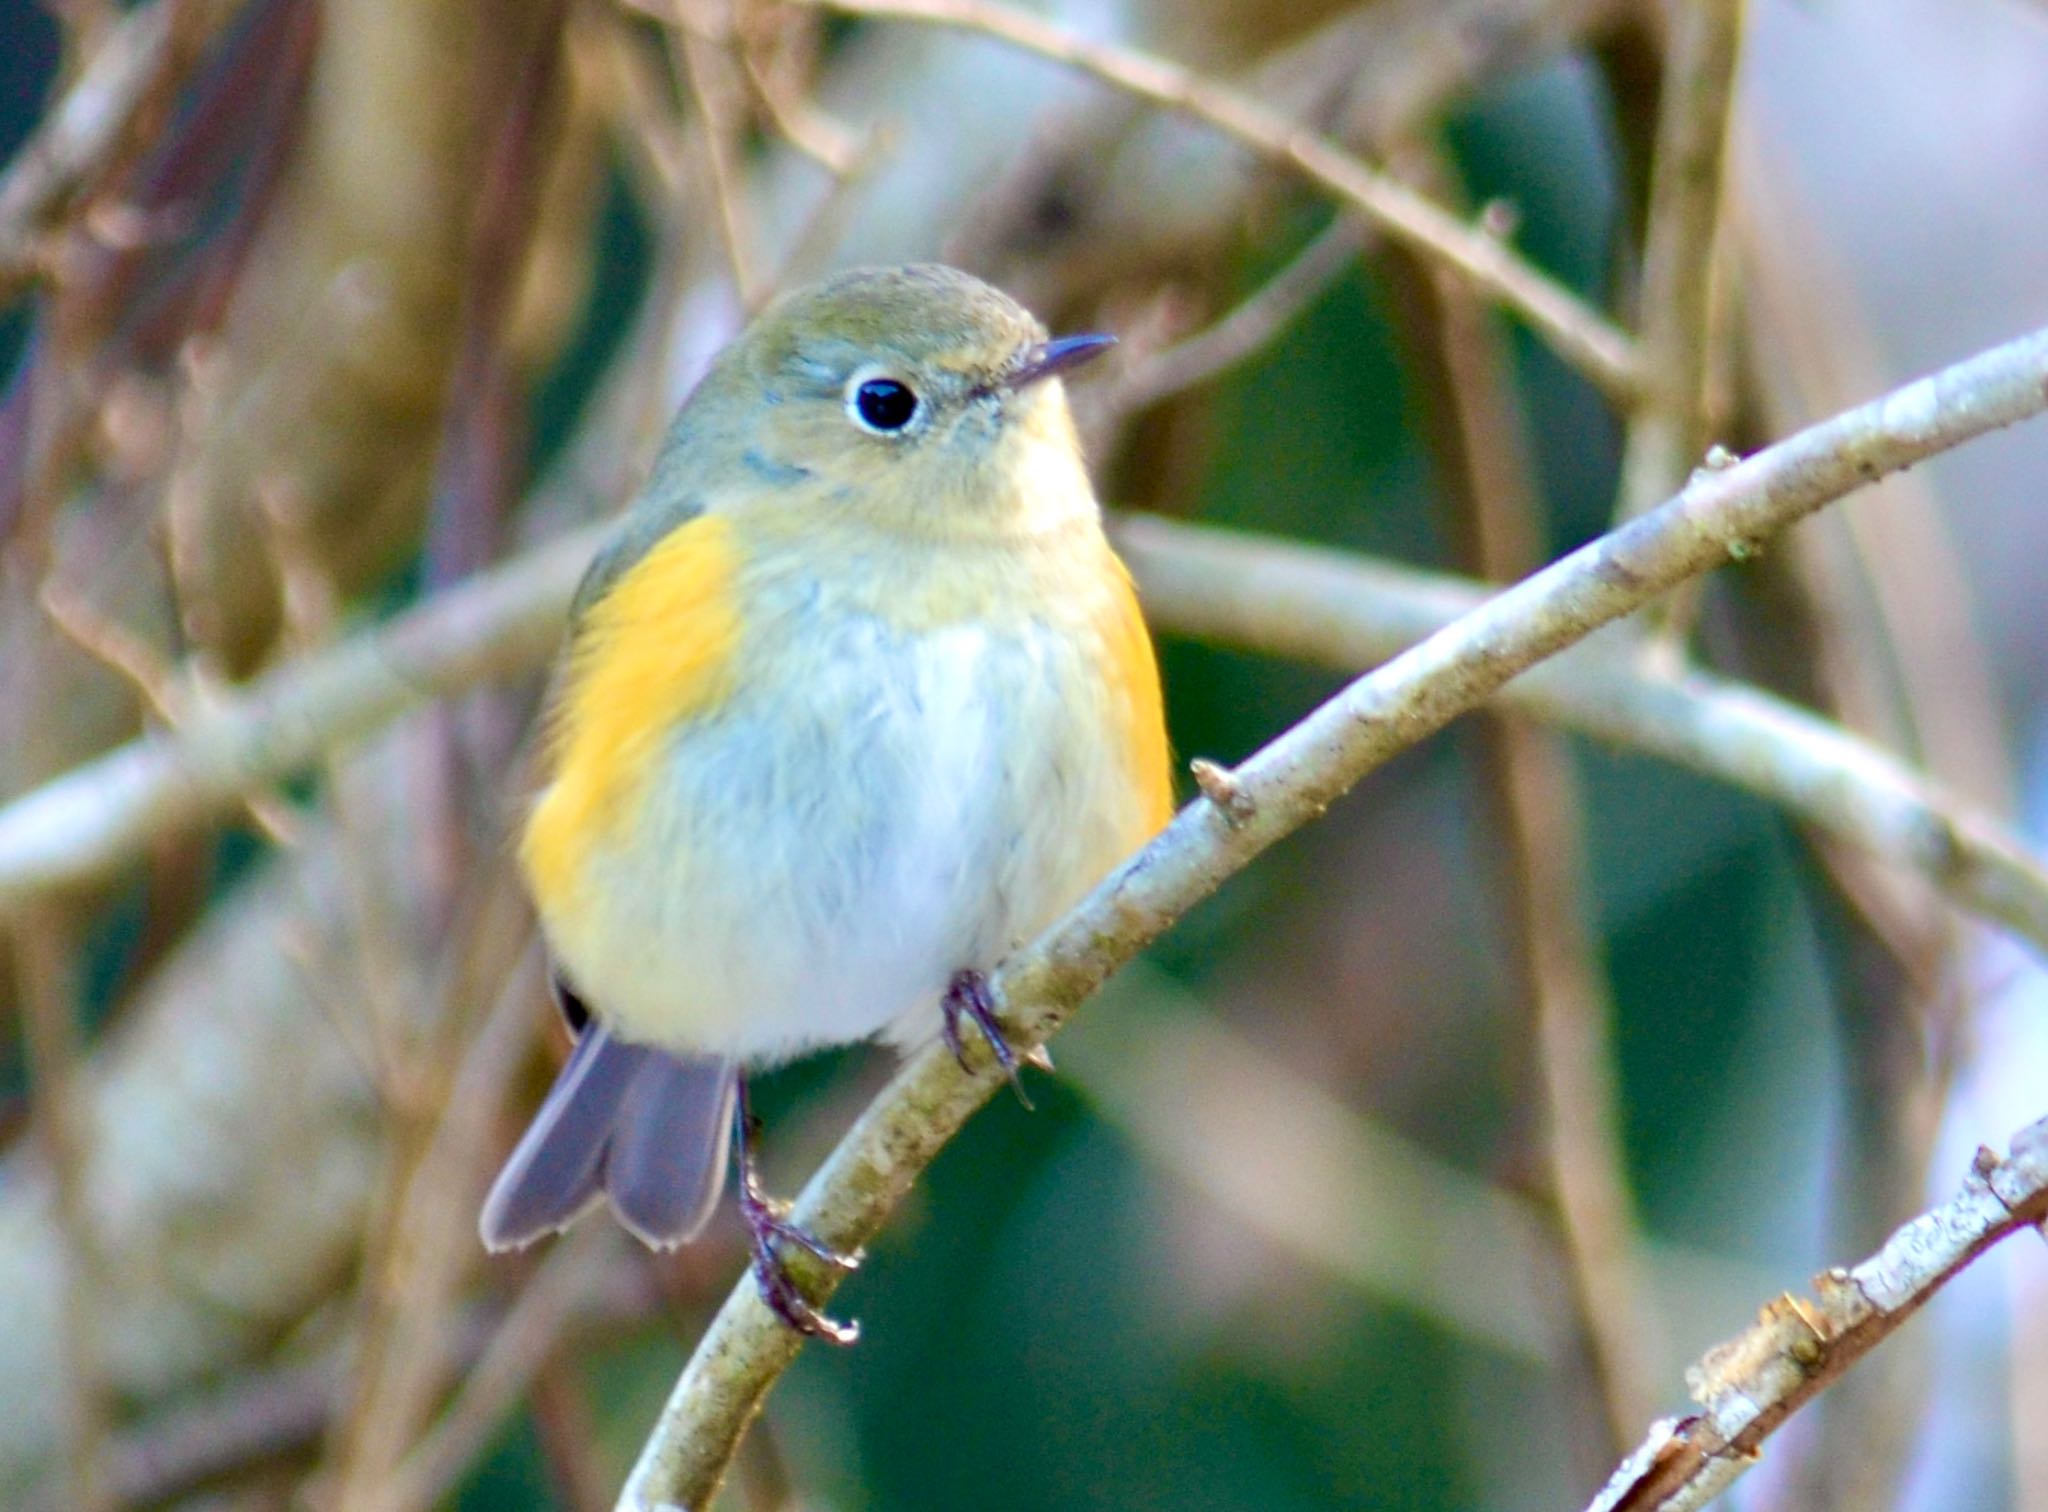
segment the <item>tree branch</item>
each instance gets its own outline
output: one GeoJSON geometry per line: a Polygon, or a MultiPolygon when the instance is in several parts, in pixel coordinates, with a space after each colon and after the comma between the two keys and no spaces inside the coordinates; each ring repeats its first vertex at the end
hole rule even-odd
{"type": "Polygon", "coordinates": [[[487,679],[538,666],[556,646],[570,593],[603,532],[593,530],[559,540],[497,571],[478,576],[428,601],[426,606],[326,651],[280,667],[237,696],[193,715],[176,731],[138,740],[76,768],[0,809],[0,918],[10,917],[36,895],[105,878],[140,855],[153,837],[186,829],[235,805],[242,795],[310,767],[323,753],[350,743],[411,709],[487,679]]]}
{"type": "MultiPolygon", "coordinates": [[[[1625,749],[1656,756],[1751,792],[1825,834],[1916,874],[1962,909],[2005,925],[2048,959],[2048,867],[1991,816],[1935,788],[1914,770],[1838,725],[1750,686],[1697,671],[1661,671],[1624,646],[1594,644],[1575,650],[1516,679],[1497,695],[1506,706],[1625,749]]],[[[1483,603],[1484,591],[1465,580],[1368,561],[1347,553],[1134,515],[1119,523],[1117,539],[1139,582],[1148,614],[1159,627],[1192,637],[1354,671],[1395,655],[1483,603]]]]}
{"type": "MultiPolygon", "coordinates": [[[[183,729],[130,743],[0,808],[0,918],[11,918],[44,893],[103,880],[141,856],[152,841],[230,812],[244,793],[304,771],[315,759],[436,698],[537,667],[556,646],[568,597],[602,529],[582,532],[446,591],[388,624],[272,672],[242,694],[194,715],[183,729]]],[[[1768,694],[1698,672],[1659,673],[1607,648],[1589,647],[1516,679],[1501,695],[1511,707],[1619,746],[1657,756],[1750,791],[1827,834],[1914,872],[1964,910],[2007,926],[2048,958],[2048,871],[1994,818],[1929,787],[1914,771],[1857,736],[1768,694]]],[[[1467,581],[1247,534],[1130,515],[1116,529],[1154,622],[1164,630],[1354,671],[1396,654],[1482,603],[1485,592],[1467,581]]]]}
{"type": "Polygon", "coordinates": [[[1699,460],[1708,440],[1704,414],[1711,330],[1710,299],[1744,6],[1741,0],[1703,0],[1676,8],[1670,16],[1639,300],[1642,391],[1628,430],[1617,516],[1630,517],[1664,498],[1699,460]]]}
{"type": "Polygon", "coordinates": [[[2048,1222],[2048,1118],[2019,1131],[2006,1160],[1981,1147],[1958,1196],[1898,1229],[1878,1253],[1851,1269],[1832,1268],[1816,1277],[1813,1300],[1786,1294],[1765,1306],[1751,1329],[1708,1352],[1688,1373],[1688,1386],[1705,1411],[1685,1418],[1660,1420],[1588,1507],[1588,1512],[1692,1512],[1720,1494],[1759,1459],[1764,1441],[1792,1414],[1840,1377],[1981,1253],[2010,1234],[2048,1222]]]}
{"type": "Polygon", "coordinates": [[[989,0],[800,0],[805,4],[847,14],[930,23],[987,35],[1089,74],[1130,94],[1200,120],[1238,141],[1258,156],[1294,169],[1356,209],[1390,237],[1441,262],[1518,314],[1570,364],[1618,402],[1626,404],[1638,388],[1640,359],[1630,338],[1491,234],[1465,223],[1397,180],[1379,172],[1335,143],[1234,90],[1150,54],[1086,39],[1029,14],[989,0]]]}
{"type": "MultiPolygon", "coordinates": [[[[1748,555],[1759,541],[1865,483],[2048,407],[2048,330],[2009,343],[1791,437],[1725,470],[1699,473],[1678,497],[1517,584],[1346,689],[1252,757],[1232,774],[1243,802],[1228,814],[1204,798],[1190,805],[1145,849],[1121,866],[1048,933],[1004,962],[990,984],[1019,1048],[1041,1044],[1115,970],[1265,849],[1319,815],[1365,774],[1483,700],[1520,672],[1724,560],[1748,555]]],[[[620,1499],[623,1512],[708,1505],[746,1428],[803,1343],[769,1309],[745,1275],[711,1323],[665,1406],[620,1499]]],[[[791,1216],[835,1249],[852,1250],[874,1235],[914,1180],[1003,1079],[990,1063],[966,1073],[936,1044],[910,1059],[807,1185],[791,1216]]],[[[813,1294],[828,1297],[836,1278],[792,1256],[813,1294]]]]}
{"type": "Polygon", "coordinates": [[[46,270],[49,238],[69,209],[107,173],[167,75],[189,61],[194,37],[212,32],[230,8],[223,0],[212,0],[202,9],[181,19],[170,0],[157,0],[127,13],[96,50],[77,80],[0,173],[0,306],[10,301],[46,270]]]}

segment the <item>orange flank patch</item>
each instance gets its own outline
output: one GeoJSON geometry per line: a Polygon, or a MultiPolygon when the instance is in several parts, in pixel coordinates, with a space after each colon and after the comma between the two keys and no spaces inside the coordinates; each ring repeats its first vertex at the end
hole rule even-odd
{"type": "Polygon", "coordinates": [[[1145,839],[1163,829],[1174,813],[1174,793],[1157,658],[1127,569],[1119,559],[1112,558],[1115,581],[1104,629],[1110,685],[1125,723],[1124,734],[1131,773],[1141,792],[1145,839]]]}
{"type": "Polygon", "coordinates": [[[551,779],[530,816],[521,844],[521,861],[543,913],[571,906],[591,846],[633,819],[662,748],[680,721],[716,705],[731,691],[740,618],[734,585],[740,557],[728,521],[707,514],[679,526],[622,575],[574,626],[564,677],[551,713],[546,746],[551,779]]]}

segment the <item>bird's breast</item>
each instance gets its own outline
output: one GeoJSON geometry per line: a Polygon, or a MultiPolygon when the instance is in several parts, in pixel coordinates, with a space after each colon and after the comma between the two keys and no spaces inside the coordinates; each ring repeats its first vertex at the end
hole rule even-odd
{"type": "Polygon", "coordinates": [[[813,1045],[857,1040],[925,1014],[952,971],[989,965],[1068,906],[1157,823],[1157,797],[1134,770],[1121,659],[1132,653],[1114,624],[1084,609],[927,623],[850,610],[819,586],[795,578],[767,585],[746,609],[731,691],[718,703],[676,719],[622,809],[636,816],[587,852],[575,917],[542,915],[572,978],[624,1036],[757,1061],[785,1058],[813,1045]]]}

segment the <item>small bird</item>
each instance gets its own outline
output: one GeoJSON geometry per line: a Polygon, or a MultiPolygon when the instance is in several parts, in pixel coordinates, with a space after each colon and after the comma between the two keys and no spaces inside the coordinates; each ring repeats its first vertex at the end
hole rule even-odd
{"type": "Polygon", "coordinates": [[[855,1332],[806,1301],[782,1264],[791,1244],[841,1268],[854,1264],[787,1220],[756,1181],[745,1076],[817,1049],[879,1037],[908,1051],[940,1034],[962,1056],[961,1021],[971,1023],[1015,1083],[1018,1063],[995,1018],[985,975],[1007,951],[1042,930],[1171,817],[1172,787],[1156,660],[1126,570],[1107,542],[1059,377],[1114,344],[1102,334],[1056,338],[1007,295],[944,265],[857,269],[777,300],[719,357],[677,415],[647,486],[582,580],[544,728],[544,778],[518,846],[576,1045],[481,1211],[481,1238],[493,1250],[520,1246],[565,1227],[600,1198],[650,1247],[677,1246],[704,1228],[724,1187],[729,1131],[756,1277],[773,1311],[804,1334],[850,1343],[855,1332]]]}

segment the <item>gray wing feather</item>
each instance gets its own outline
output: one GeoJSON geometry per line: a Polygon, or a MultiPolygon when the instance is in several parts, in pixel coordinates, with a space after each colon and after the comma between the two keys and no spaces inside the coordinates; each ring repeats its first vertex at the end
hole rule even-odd
{"type": "Polygon", "coordinates": [[[485,1201],[479,1224],[482,1241],[492,1251],[522,1247],[575,1221],[601,1194],[609,1194],[625,1225],[649,1244],[674,1245],[692,1237],[709,1217],[723,1183],[734,1071],[724,1060],[676,1058],[654,1047],[617,1042],[599,1022],[586,1029],[485,1201]]]}

